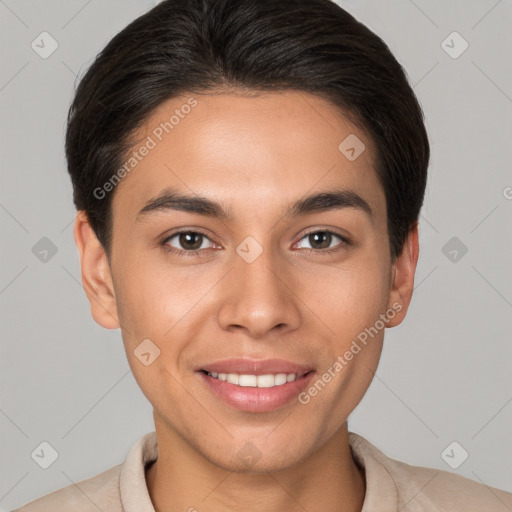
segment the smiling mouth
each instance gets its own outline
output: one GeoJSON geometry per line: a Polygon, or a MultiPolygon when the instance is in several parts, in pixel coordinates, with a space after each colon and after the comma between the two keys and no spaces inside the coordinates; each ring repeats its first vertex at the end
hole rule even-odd
{"type": "Polygon", "coordinates": [[[297,380],[306,376],[312,372],[310,371],[301,374],[295,373],[272,373],[260,375],[232,373],[212,372],[205,370],[201,370],[201,372],[210,377],[242,387],[265,388],[270,388],[283,385],[297,380]]]}

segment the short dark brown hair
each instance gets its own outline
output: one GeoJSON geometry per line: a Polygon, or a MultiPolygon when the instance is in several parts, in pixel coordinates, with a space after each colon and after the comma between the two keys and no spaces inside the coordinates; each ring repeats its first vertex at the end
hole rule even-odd
{"type": "Polygon", "coordinates": [[[401,253],[408,231],[417,223],[425,192],[429,154],[429,145],[421,108],[401,66],[381,39],[331,0],[165,0],[132,22],[114,37],[97,56],[79,83],[69,111],[65,147],[69,173],[72,179],[75,205],[78,210],[85,210],[94,231],[109,255],[112,237],[111,205],[113,192],[99,198],[95,192],[117,172],[133,143],[132,136],[160,104],[180,94],[207,91],[224,87],[258,91],[300,90],[321,96],[354,118],[371,137],[377,149],[377,174],[385,192],[391,259],[401,253]]]}

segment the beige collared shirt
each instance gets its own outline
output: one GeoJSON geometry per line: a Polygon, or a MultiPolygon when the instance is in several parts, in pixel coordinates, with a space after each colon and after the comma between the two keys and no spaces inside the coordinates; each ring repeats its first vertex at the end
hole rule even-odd
{"type": "MultiPolygon", "coordinates": [[[[366,492],[362,512],[512,512],[512,494],[474,481],[446,471],[414,466],[389,458],[363,437],[350,431],[349,442],[354,458],[364,468],[366,480],[366,492]]],[[[100,474],[50,493],[27,504],[13,512],[118,512],[155,512],[148,491],[145,478],[145,466],[157,458],[157,437],[154,431],[142,436],[131,448],[124,462],[100,474]]]]}

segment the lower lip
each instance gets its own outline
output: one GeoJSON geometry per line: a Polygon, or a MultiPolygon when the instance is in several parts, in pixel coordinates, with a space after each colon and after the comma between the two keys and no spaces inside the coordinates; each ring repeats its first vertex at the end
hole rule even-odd
{"type": "Polygon", "coordinates": [[[298,396],[301,391],[306,387],[313,376],[315,372],[311,372],[295,379],[295,381],[268,388],[249,387],[239,386],[210,376],[202,372],[197,372],[203,381],[211,391],[229,405],[239,410],[250,412],[268,412],[280,408],[298,396]]]}

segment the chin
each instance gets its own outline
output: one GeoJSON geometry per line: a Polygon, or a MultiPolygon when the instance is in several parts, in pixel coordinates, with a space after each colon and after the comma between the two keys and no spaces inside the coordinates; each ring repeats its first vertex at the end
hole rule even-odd
{"type": "MultiPolygon", "coordinates": [[[[295,446],[285,440],[277,440],[273,443],[266,441],[266,445],[260,448],[263,444],[264,437],[261,443],[253,436],[254,442],[247,440],[232,442],[229,451],[225,444],[221,450],[216,450],[213,454],[210,449],[208,452],[202,451],[204,457],[208,459],[211,463],[227,471],[239,473],[273,473],[287,470],[298,464],[306,458],[308,453],[308,447],[303,443],[299,443],[295,446]]],[[[296,440],[301,438],[297,435],[296,440]]]]}

